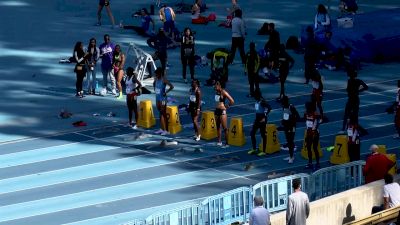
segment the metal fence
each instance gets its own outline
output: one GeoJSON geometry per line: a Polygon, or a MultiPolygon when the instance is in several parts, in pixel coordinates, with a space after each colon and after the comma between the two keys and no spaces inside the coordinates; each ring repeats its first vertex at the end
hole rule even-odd
{"type": "MultiPolygon", "coordinates": [[[[308,194],[311,201],[315,200],[347,190],[357,187],[364,184],[364,178],[362,173],[362,169],[365,164],[362,160],[348,163],[329,167],[321,169],[311,174],[302,173],[273,179],[258,183],[251,187],[242,187],[223,193],[208,197],[201,201],[201,200],[172,209],[159,212],[153,214],[146,219],[145,224],[152,225],[221,225],[230,224],[236,222],[243,222],[248,220],[250,211],[253,207],[253,200],[254,196],[262,196],[265,201],[264,206],[271,212],[276,212],[286,209],[288,196],[293,192],[292,187],[292,181],[295,179],[301,179],[302,190],[308,194]]],[[[139,220],[131,225],[142,225],[139,220]]]]}
{"type": "Polygon", "coordinates": [[[362,173],[362,169],[365,164],[365,161],[355,161],[349,163],[333,166],[321,169],[313,173],[310,178],[310,184],[311,186],[308,191],[304,189],[308,194],[311,201],[315,200],[357,187],[364,184],[364,178],[362,173]]]}
{"type": "Polygon", "coordinates": [[[201,218],[200,203],[192,203],[181,206],[176,208],[155,213],[150,216],[146,218],[146,224],[151,225],[197,225],[204,224],[200,222],[201,218]]]}
{"type": "Polygon", "coordinates": [[[286,209],[287,201],[288,196],[292,193],[293,189],[292,188],[292,181],[295,179],[301,179],[301,183],[304,190],[309,190],[309,183],[310,175],[303,173],[299,174],[277,178],[269,180],[255,184],[252,188],[252,197],[257,196],[262,196],[264,199],[264,205],[270,212],[274,212],[279,211],[286,209]]]}
{"type": "Polygon", "coordinates": [[[201,224],[210,225],[215,225],[230,224],[234,222],[241,221],[246,221],[248,217],[252,204],[251,189],[248,187],[242,187],[227,192],[209,197],[200,204],[202,205],[203,223],[201,224]]]}

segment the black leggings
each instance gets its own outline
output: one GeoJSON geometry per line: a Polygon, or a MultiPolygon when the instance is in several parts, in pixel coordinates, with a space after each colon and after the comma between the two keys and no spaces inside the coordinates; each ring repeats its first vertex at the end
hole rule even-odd
{"type": "Polygon", "coordinates": [[[127,94],[127,96],[126,100],[128,109],[129,123],[132,124],[132,118],[133,112],[135,116],[135,120],[137,123],[138,117],[137,103],[136,96],[133,94],[127,94]]]}
{"type": "Polygon", "coordinates": [[[186,71],[188,65],[189,67],[191,77],[191,79],[194,79],[194,71],[195,63],[194,56],[187,57],[183,56],[181,59],[182,63],[182,73],[183,79],[186,79],[186,71]]]}
{"type": "Polygon", "coordinates": [[[347,123],[347,119],[350,118],[350,115],[353,114],[355,115],[356,121],[353,121],[358,124],[358,122],[359,106],[360,102],[358,98],[357,98],[353,100],[351,100],[349,99],[346,104],[345,109],[343,120],[342,129],[344,132],[347,123]]]}
{"type": "Polygon", "coordinates": [[[306,148],[307,148],[309,164],[312,164],[312,152],[311,147],[313,147],[313,150],[315,155],[316,163],[319,164],[319,153],[318,149],[319,139],[319,134],[317,131],[311,132],[313,131],[307,131],[306,140],[306,148]]]}
{"type": "Polygon", "coordinates": [[[256,149],[256,139],[255,135],[258,129],[260,129],[260,133],[263,140],[263,150],[265,153],[266,149],[266,141],[267,143],[266,136],[266,123],[264,122],[260,122],[256,120],[255,120],[253,124],[252,129],[250,133],[252,144],[252,148],[255,149],[256,149]]]}
{"type": "Polygon", "coordinates": [[[77,71],[76,74],[76,90],[77,94],[83,90],[83,82],[86,72],[87,71],[82,70],[81,71],[77,71]]]}
{"type": "Polygon", "coordinates": [[[348,144],[348,152],[350,160],[350,162],[351,162],[355,161],[360,160],[360,144],[348,144]]]}
{"type": "Polygon", "coordinates": [[[250,95],[252,95],[253,96],[256,90],[260,90],[259,85],[259,83],[258,74],[253,72],[254,71],[249,71],[248,74],[248,80],[250,88],[250,95]]]}
{"type": "Polygon", "coordinates": [[[287,147],[289,148],[289,154],[291,158],[293,157],[294,153],[294,143],[295,133],[294,129],[296,128],[289,127],[284,129],[287,143],[287,147]]]}

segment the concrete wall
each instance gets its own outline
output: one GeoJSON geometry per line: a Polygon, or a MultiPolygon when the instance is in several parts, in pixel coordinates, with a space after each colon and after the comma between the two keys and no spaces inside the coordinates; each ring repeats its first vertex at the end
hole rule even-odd
{"type": "MultiPolygon", "coordinates": [[[[315,201],[310,204],[310,215],[307,221],[307,225],[342,225],[344,220],[360,219],[371,215],[371,210],[373,206],[382,204],[383,199],[382,196],[382,188],[384,184],[384,180],[381,180],[356,188],[331,196],[315,201]],[[350,211],[351,210],[350,214],[346,216],[346,207],[350,211]]],[[[286,211],[278,213],[271,216],[271,225],[286,225],[286,211]]],[[[400,175],[396,175],[395,179],[398,183],[400,180],[400,175]]]]}

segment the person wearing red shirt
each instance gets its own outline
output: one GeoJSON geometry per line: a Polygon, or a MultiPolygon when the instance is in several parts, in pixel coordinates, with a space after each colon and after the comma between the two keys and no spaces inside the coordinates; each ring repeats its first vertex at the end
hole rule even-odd
{"type": "Polygon", "coordinates": [[[374,144],[375,145],[371,145],[370,149],[373,153],[366,159],[366,164],[363,170],[363,173],[365,177],[365,184],[382,179],[383,179],[385,174],[392,168],[395,163],[392,161],[385,155],[378,152],[378,146],[374,144]]]}

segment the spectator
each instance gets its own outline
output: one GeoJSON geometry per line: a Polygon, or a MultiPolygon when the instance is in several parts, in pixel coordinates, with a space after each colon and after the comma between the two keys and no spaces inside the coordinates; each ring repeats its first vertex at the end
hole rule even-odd
{"type": "Polygon", "coordinates": [[[355,14],[358,9],[358,6],[356,0],[341,0],[339,4],[339,10],[340,10],[342,14],[347,13],[351,13],[355,14]]]}
{"type": "Polygon", "coordinates": [[[195,24],[207,24],[208,22],[208,18],[201,15],[201,0],[196,0],[193,6],[192,7],[191,12],[192,10],[192,23],[195,24]]]}
{"type": "Polygon", "coordinates": [[[300,179],[296,179],[292,181],[292,186],[294,190],[294,192],[288,197],[288,201],[286,213],[286,224],[289,225],[306,225],[306,219],[308,218],[310,211],[309,201],[308,196],[307,194],[301,191],[301,183],[300,179]]]}
{"type": "Polygon", "coordinates": [[[314,31],[316,34],[319,33],[323,33],[326,31],[330,30],[331,26],[330,18],[326,8],[323,4],[319,4],[317,10],[317,12],[314,19],[314,31]]]}
{"type": "Polygon", "coordinates": [[[150,16],[146,8],[142,8],[140,12],[141,12],[141,26],[125,25],[123,25],[121,21],[120,26],[120,27],[124,29],[132,29],[138,34],[145,37],[151,37],[155,35],[155,24],[153,20],[150,16]],[[152,28],[150,31],[150,22],[152,24],[152,28]]]}
{"type": "Polygon", "coordinates": [[[258,74],[260,63],[260,58],[256,50],[255,42],[251,42],[249,47],[249,51],[246,55],[245,73],[247,74],[249,83],[250,91],[247,97],[254,97],[254,92],[260,90],[259,85],[259,81],[258,74]]]}
{"type": "Polygon", "coordinates": [[[160,19],[163,23],[163,28],[165,33],[166,31],[167,36],[171,36],[172,37],[174,36],[173,33],[175,29],[175,18],[176,16],[174,10],[170,7],[164,4],[160,10],[159,11],[159,15],[160,19]]]}
{"type": "Polygon", "coordinates": [[[350,160],[350,162],[360,160],[360,140],[358,128],[358,125],[356,121],[356,115],[352,114],[351,114],[348,120],[347,127],[348,147],[348,152],[350,160]]]}
{"type": "Polygon", "coordinates": [[[280,94],[278,98],[277,97],[277,101],[280,101],[285,95],[285,82],[289,73],[289,70],[293,67],[294,63],[294,59],[286,52],[284,43],[280,45],[279,58],[279,72],[280,90],[280,94]]]}
{"type": "Polygon", "coordinates": [[[275,24],[273,23],[269,23],[268,25],[268,29],[269,39],[265,45],[264,48],[265,50],[268,54],[268,64],[267,66],[272,69],[276,69],[279,56],[280,46],[280,36],[279,32],[275,29],[275,24]]]}
{"type": "Polygon", "coordinates": [[[305,48],[304,57],[304,65],[305,63],[304,70],[305,84],[308,84],[313,72],[315,69],[315,64],[317,60],[319,54],[318,51],[317,43],[314,37],[314,33],[313,28],[310,26],[306,28],[307,37],[304,44],[305,48]]]}
{"type": "MultiPolygon", "coordinates": [[[[161,63],[161,67],[163,70],[164,75],[165,75],[167,63],[167,50],[170,45],[174,45],[173,44],[172,40],[168,37],[167,36],[164,31],[163,28],[160,28],[159,31],[154,40],[155,43],[153,44],[155,45],[157,58],[159,59],[161,63]]],[[[148,42],[150,40],[149,38],[148,42]]]]}
{"type": "Polygon", "coordinates": [[[374,206],[372,209],[372,214],[391,208],[395,207],[400,205],[400,185],[396,182],[393,181],[393,176],[390,174],[385,174],[384,177],[385,184],[383,188],[383,205],[379,206],[374,206]]]}
{"type": "Polygon", "coordinates": [[[88,55],[84,50],[83,45],[83,43],[79,41],[75,45],[73,53],[73,56],[76,62],[76,65],[74,71],[76,74],[76,97],[82,98],[84,97],[83,92],[83,80],[85,76],[86,72],[86,59],[88,55]]]}
{"type": "Polygon", "coordinates": [[[100,50],[96,45],[96,39],[92,37],[89,41],[89,44],[86,50],[88,54],[87,62],[88,64],[87,75],[87,90],[89,95],[94,95],[96,91],[96,80],[97,62],[99,58],[100,54],[100,50]]]}
{"type": "Polygon", "coordinates": [[[194,44],[195,46],[194,38],[193,34],[190,28],[189,29],[188,27],[184,29],[184,33],[182,38],[181,49],[182,72],[182,76],[185,83],[187,83],[186,75],[186,71],[188,65],[189,67],[190,73],[192,81],[194,79],[195,55],[195,51],[194,44]]]}
{"type": "Polygon", "coordinates": [[[244,51],[245,36],[246,34],[244,22],[242,19],[242,12],[239,8],[235,13],[235,16],[232,21],[232,35],[231,52],[231,56],[230,63],[232,63],[235,57],[236,49],[238,48],[240,53],[241,61],[242,59],[242,64],[245,64],[245,49],[244,51]]]}
{"type": "Polygon", "coordinates": [[[109,34],[105,34],[104,37],[104,43],[100,45],[99,50],[100,48],[100,57],[102,58],[101,67],[102,72],[103,76],[103,89],[105,89],[104,93],[105,92],[107,91],[108,81],[109,78],[111,82],[111,88],[112,94],[116,95],[116,89],[115,91],[116,83],[115,78],[112,72],[112,62],[115,45],[111,42],[109,34]]]}
{"type": "Polygon", "coordinates": [[[395,163],[392,161],[385,155],[378,152],[379,147],[377,145],[373,144],[370,148],[372,152],[372,154],[367,158],[365,166],[363,170],[363,173],[365,177],[365,184],[370,183],[384,178],[385,174],[393,167],[395,163]]]}
{"type": "Polygon", "coordinates": [[[270,214],[268,210],[262,205],[264,205],[264,201],[262,196],[255,196],[254,199],[254,207],[251,212],[250,214],[249,221],[249,225],[270,225],[270,214]]]}
{"type": "Polygon", "coordinates": [[[110,5],[110,1],[108,0],[99,0],[97,15],[98,19],[97,26],[101,26],[101,12],[104,6],[106,7],[106,10],[109,17],[111,21],[112,25],[111,29],[112,27],[113,29],[115,25],[115,21],[113,16],[112,13],[110,5]]]}

